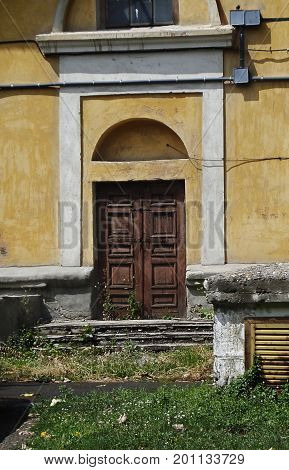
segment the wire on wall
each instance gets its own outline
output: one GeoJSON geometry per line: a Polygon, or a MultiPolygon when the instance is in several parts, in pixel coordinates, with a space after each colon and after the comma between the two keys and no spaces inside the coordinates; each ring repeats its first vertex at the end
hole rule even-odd
{"type": "Polygon", "coordinates": [[[173,146],[169,144],[165,144],[169,147],[175,150],[190,160],[193,165],[198,171],[202,171],[202,168],[212,168],[223,167],[227,162],[231,162],[236,164],[226,169],[227,172],[237,167],[247,164],[251,163],[255,163],[267,161],[288,161],[289,157],[279,156],[274,156],[258,158],[243,158],[237,159],[227,158],[223,158],[219,160],[213,159],[203,159],[198,155],[189,156],[182,151],[173,146]],[[211,165],[206,165],[206,162],[211,162],[211,165]],[[214,162],[218,164],[213,165],[214,162]],[[198,167],[198,164],[202,166],[198,167]]]}
{"type": "Polygon", "coordinates": [[[274,49],[270,47],[271,48],[264,48],[260,49],[256,48],[247,48],[246,50],[250,52],[269,52],[267,53],[282,52],[289,53],[289,46],[288,48],[274,49]]]}

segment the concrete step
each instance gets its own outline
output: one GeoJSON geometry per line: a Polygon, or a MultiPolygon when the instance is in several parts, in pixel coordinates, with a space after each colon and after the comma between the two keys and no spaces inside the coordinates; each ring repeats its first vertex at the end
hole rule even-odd
{"type": "Polygon", "coordinates": [[[121,321],[97,321],[75,322],[59,322],[51,323],[39,326],[39,332],[43,331],[48,332],[57,332],[65,334],[66,332],[77,333],[90,327],[93,332],[100,332],[113,333],[123,331],[179,331],[183,330],[188,331],[206,331],[206,330],[210,331],[212,327],[212,321],[202,320],[195,320],[191,321],[183,320],[178,321],[170,320],[153,320],[149,321],[129,320],[123,320],[121,321]]]}
{"type": "Polygon", "coordinates": [[[70,342],[91,342],[94,344],[106,343],[114,341],[124,344],[129,341],[142,343],[140,342],[155,341],[162,342],[166,341],[170,339],[174,341],[181,340],[185,342],[201,342],[206,340],[210,341],[212,339],[212,335],[208,332],[204,333],[192,334],[181,333],[177,333],[169,335],[167,334],[154,336],[145,334],[137,336],[137,335],[132,336],[130,335],[115,335],[113,336],[109,335],[103,336],[105,335],[91,335],[93,336],[88,335],[87,338],[84,338],[80,335],[45,335],[46,339],[52,342],[63,342],[61,343],[70,342]]]}
{"type": "Polygon", "coordinates": [[[179,347],[185,347],[203,344],[211,345],[213,341],[213,322],[206,320],[145,320],[143,321],[135,320],[121,321],[99,321],[51,323],[38,326],[36,330],[38,334],[50,342],[62,346],[86,346],[90,344],[96,347],[113,349],[125,346],[128,342],[145,349],[156,350],[161,350],[179,347]]]}

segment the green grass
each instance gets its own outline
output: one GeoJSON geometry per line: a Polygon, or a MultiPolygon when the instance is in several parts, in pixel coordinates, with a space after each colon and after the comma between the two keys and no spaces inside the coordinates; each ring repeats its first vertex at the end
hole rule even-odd
{"type": "Polygon", "coordinates": [[[243,385],[237,384],[220,389],[208,384],[186,388],[174,387],[163,387],[153,392],[120,389],[110,393],[100,392],[78,397],[69,393],[63,394],[61,402],[52,407],[47,402],[37,405],[35,411],[40,416],[28,447],[35,449],[191,449],[289,449],[289,392],[278,393],[259,385],[250,392],[241,393],[243,385]],[[180,430],[175,429],[174,425],[182,425],[180,430]]]}
{"type": "Polygon", "coordinates": [[[132,380],[144,380],[148,379],[169,381],[184,380],[192,381],[209,380],[212,373],[212,352],[210,348],[201,346],[156,353],[143,351],[128,345],[119,352],[100,351],[92,347],[81,349],[76,348],[69,351],[62,351],[50,346],[40,350],[35,350],[18,346],[7,346],[0,348],[0,381],[60,381],[67,379],[74,381],[132,380]]]}

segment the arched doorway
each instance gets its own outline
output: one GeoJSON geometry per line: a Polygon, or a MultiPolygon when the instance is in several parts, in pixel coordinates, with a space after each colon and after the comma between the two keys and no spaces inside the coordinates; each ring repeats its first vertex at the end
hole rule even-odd
{"type": "MultiPolygon", "coordinates": [[[[94,231],[95,247],[95,266],[97,275],[96,314],[98,318],[112,319],[121,318],[155,318],[184,317],[186,312],[185,297],[185,244],[185,180],[166,180],[165,176],[157,180],[145,180],[142,174],[137,181],[94,183],[95,215],[94,231]]],[[[145,119],[139,119],[118,124],[106,132],[97,145],[92,160],[103,160],[113,162],[128,161],[137,166],[138,161],[147,161],[149,166],[151,161],[184,159],[188,158],[186,149],[180,138],[167,126],[156,121],[145,119]]]]}

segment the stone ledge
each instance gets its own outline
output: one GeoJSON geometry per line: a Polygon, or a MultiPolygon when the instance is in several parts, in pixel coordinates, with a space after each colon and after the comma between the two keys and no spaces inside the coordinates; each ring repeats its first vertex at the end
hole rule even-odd
{"type": "Polygon", "coordinates": [[[0,268],[0,289],[16,287],[23,288],[29,284],[29,287],[39,287],[44,287],[43,284],[51,286],[60,284],[63,285],[88,285],[93,269],[92,267],[72,267],[50,266],[38,266],[36,267],[14,267],[0,268]]]}
{"type": "Polygon", "coordinates": [[[205,25],[199,26],[180,26],[174,25],[172,26],[138,28],[133,28],[126,30],[109,30],[82,32],[54,32],[47,34],[42,34],[35,36],[39,46],[44,54],[56,54],[73,52],[78,53],[88,52],[92,53],[99,52],[155,50],[166,49],[217,47],[219,48],[232,46],[232,36],[234,29],[230,25],[220,26],[205,25]]]}
{"type": "Polygon", "coordinates": [[[214,304],[243,304],[266,303],[289,303],[289,263],[278,263],[267,265],[250,265],[237,270],[212,276],[207,279],[204,284],[207,294],[208,301],[214,304]]]}
{"type": "Polygon", "coordinates": [[[233,273],[241,269],[246,268],[250,269],[257,265],[253,264],[236,264],[214,265],[195,265],[191,265],[187,266],[186,277],[186,281],[188,286],[195,283],[196,280],[204,280],[213,276],[221,275],[223,279],[223,275],[233,273]]]}

